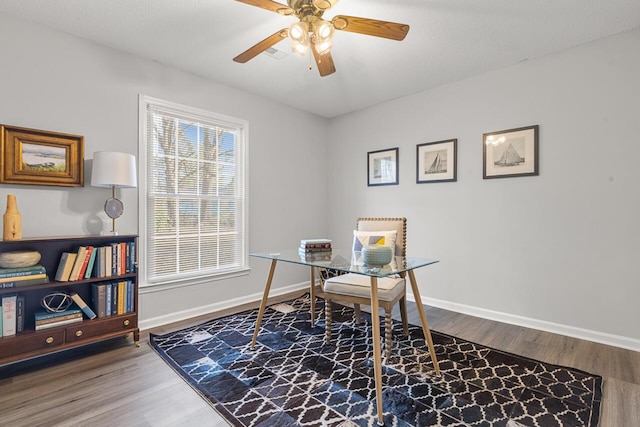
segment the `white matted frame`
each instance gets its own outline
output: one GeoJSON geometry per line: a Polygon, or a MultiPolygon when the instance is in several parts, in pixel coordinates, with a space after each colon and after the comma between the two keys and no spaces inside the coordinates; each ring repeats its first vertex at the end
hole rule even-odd
{"type": "Polygon", "coordinates": [[[417,145],[416,178],[417,183],[451,182],[457,180],[457,138],[448,140],[426,143],[417,145]]]}
{"type": "Polygon", "coordinates": [[[483,179],[538,175],[538,135],[539,125],[511,129],[483,134],[483,179]]]}
{"type": "Polygon", "coordinates": [[[398,166],[398,147],[390,149],[368,152],[368,161],[367,165],[368,181],[368,186],[398,185],[399,181],[398,166]]]}

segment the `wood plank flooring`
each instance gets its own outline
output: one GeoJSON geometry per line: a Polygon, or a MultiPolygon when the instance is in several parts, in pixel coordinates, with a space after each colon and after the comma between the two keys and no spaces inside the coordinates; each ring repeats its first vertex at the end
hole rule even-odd
{"type": "MultiPolygon", "coordinates": [[[[148,342],[148,330],[141,333],[141,348],[133,346],[131,337],[112,340],[85,348],[0,367],[0,425],[15,426],[227,426],[226,422],[151,349],[148,342]]],[[[427,316],[432,329],[496,348],[552,363],[574,367],[603,376],[604,380],[601,427],[631,427],[640,425],[640,353],[553,334],[468,316],[435,308],[426,307],[427,316]]],[[[230,312],[221,312],[151,330],[159,334],[196,324],[213,317],[225,315],[230,312]]],[[[419,317],[414,304],[408,303],[410,322],[419,325],[419,317]]],[[[259,306],[255,303],[238,308],[238,311],[259,306]]],[[[298,295],[277,298],[284,300],[298,295]]]]}

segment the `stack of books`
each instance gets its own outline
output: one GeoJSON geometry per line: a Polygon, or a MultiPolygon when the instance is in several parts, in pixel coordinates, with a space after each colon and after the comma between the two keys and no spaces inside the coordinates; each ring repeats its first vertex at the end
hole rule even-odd
{"type": "Polygon", "coordinates": [[[300,241],[299,254],[305,261],[330,261],[332,251],[331,240],[327,239],[304,239],[300,241]]]}
{"type": "Polygon", "coordinates": [[[9,268],[0,268],[0,289],[20,287],[47,283],[49,280],[45,269],[42,265],[38,264],[29,267],[9,268]]]}
{"type": "Polygon", "coordinates": [[[43,310],[35,312],[35,331],[61,326],[83,321],[83,311],[80,309],[74,308],[59,312],[50,312],[43,310]]]}

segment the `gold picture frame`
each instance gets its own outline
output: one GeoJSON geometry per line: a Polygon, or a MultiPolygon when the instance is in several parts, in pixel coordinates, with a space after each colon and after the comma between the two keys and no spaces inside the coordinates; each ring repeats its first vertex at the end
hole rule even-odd
{"type": "Polygon", "coordinates": [[[0,125],[0,183],[55,186],[80,187],[84,186],[84,137],[80,136],[4,125],[0,125]]]}

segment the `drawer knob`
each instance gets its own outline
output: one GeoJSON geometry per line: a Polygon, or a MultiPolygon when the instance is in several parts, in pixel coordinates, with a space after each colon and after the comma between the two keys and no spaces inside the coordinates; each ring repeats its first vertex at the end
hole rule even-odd
{"type": "Polygon", "coordinates": [[[82,330],[79,330],[75,332],[75,336],[77,337],[81,337],[83,334],[82,330]]]}
{"type": "Polygon", "coordinates": [[[48,344],[52,344],[54,342],[54,338],[52,337],[47,337],[45,341],[48,344]]]}
{"type": "Polygon", "coordinates": [[[127,318],[126,321],[125,319],[123,323],[124,325],[125,326],[129,326],[130,322],[129,318],[128,320],[127,318]]]}

